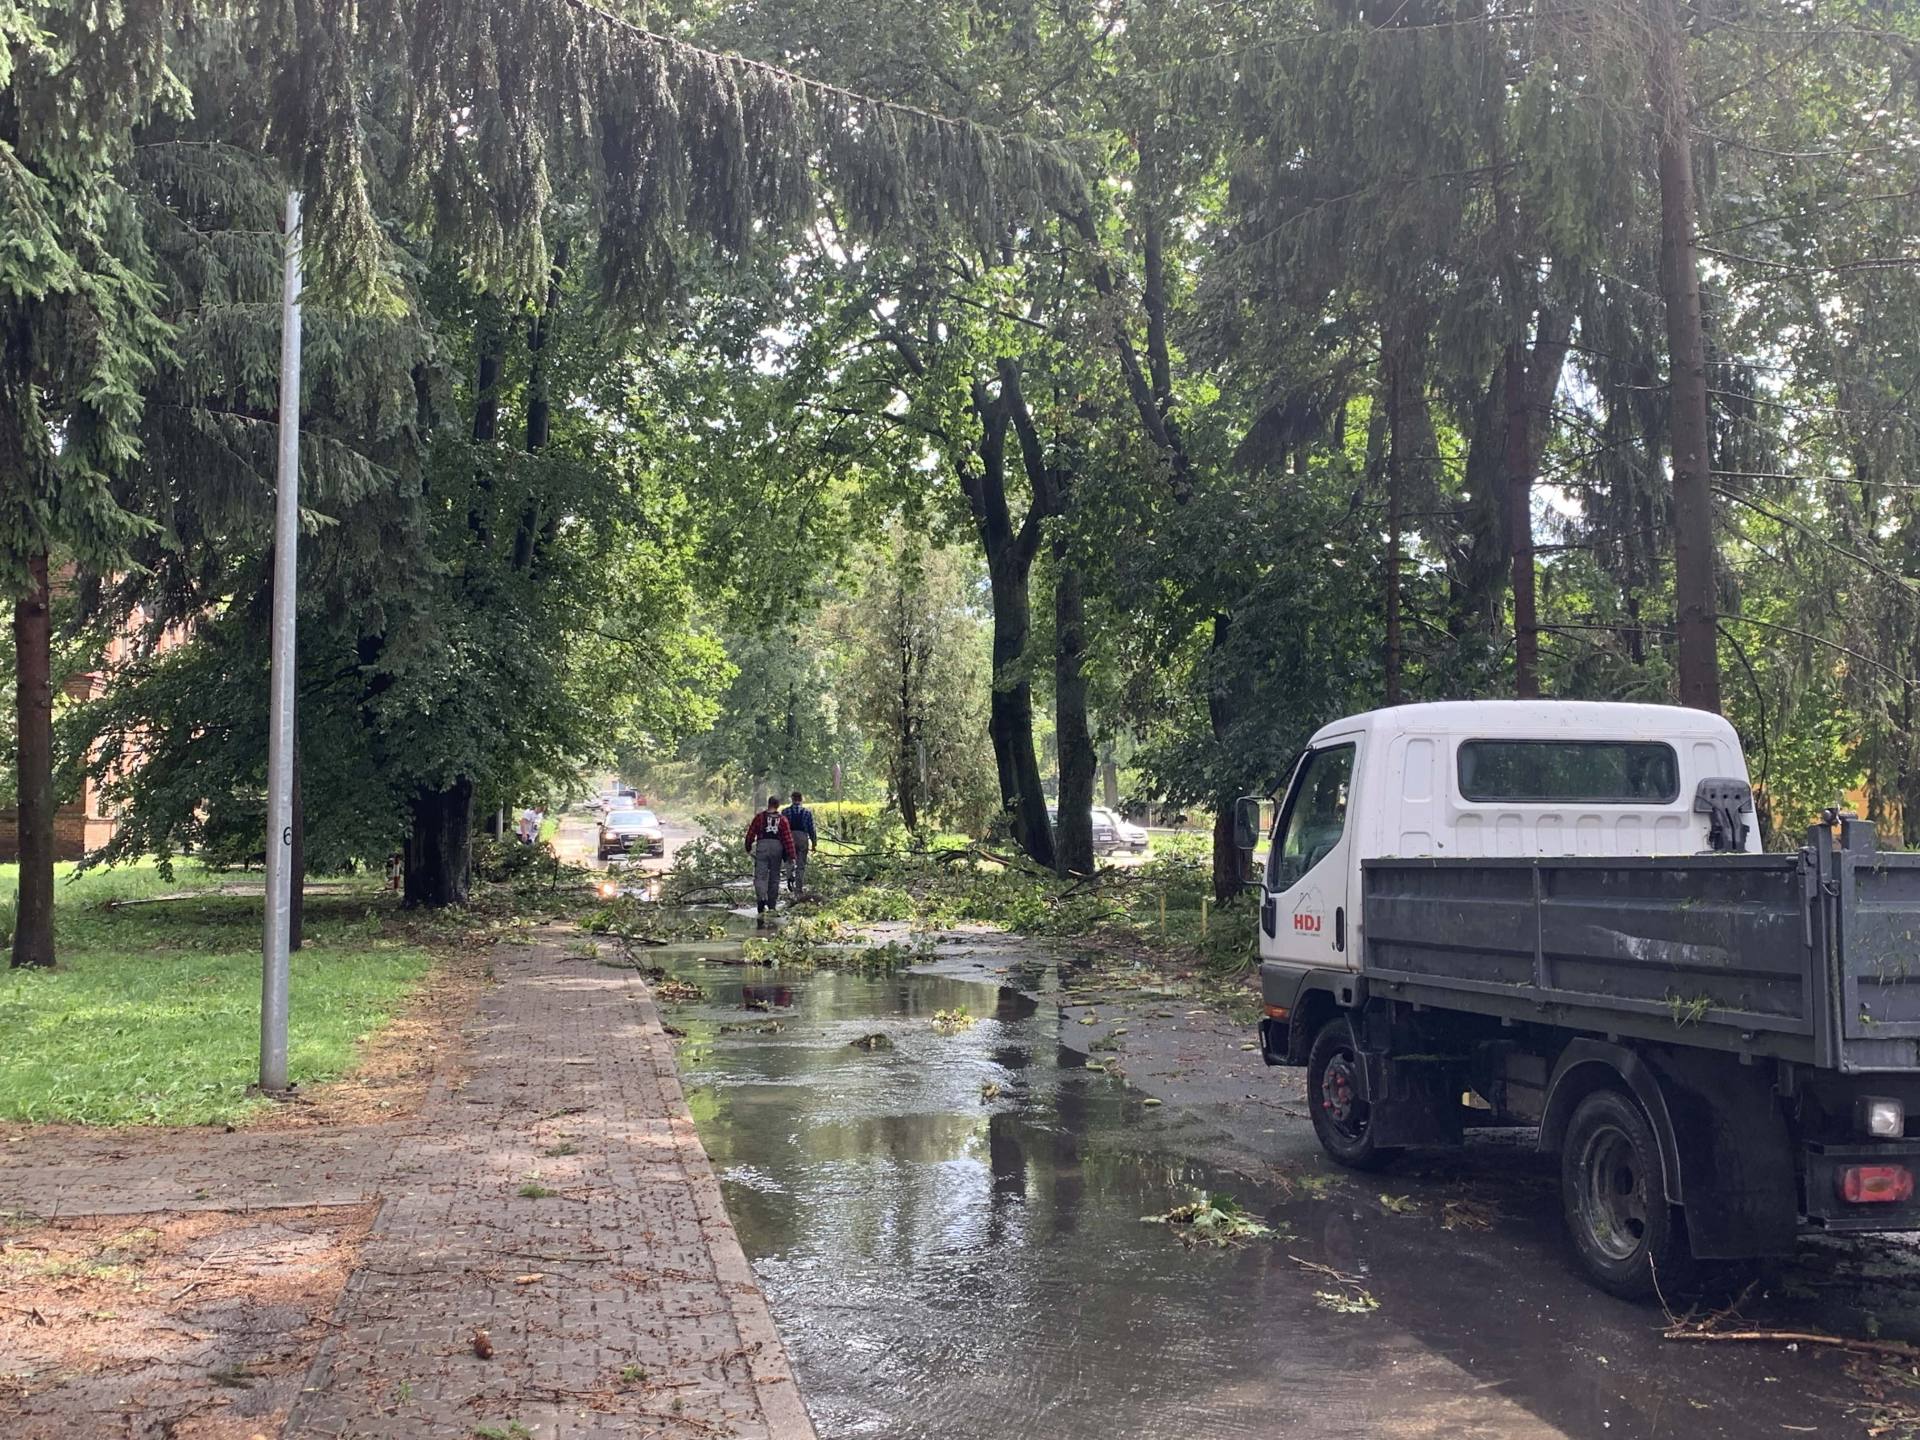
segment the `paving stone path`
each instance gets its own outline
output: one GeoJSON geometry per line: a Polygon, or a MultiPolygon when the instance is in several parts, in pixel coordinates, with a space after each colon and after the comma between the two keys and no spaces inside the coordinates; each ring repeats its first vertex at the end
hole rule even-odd
{"type": "Polygon", "coordinates": [[[44,1215],[349,1203],[378,1196],[381,1211],[285,1433],[292,1437],[661,1435],[811,1440],[814,1434],[762,1296],[731,1227],[679,1085],[671,1047],[642,978],[574,955],[564,937],[497,953],[494,976],[467,1027],[467,1065],[437,1081],[419,1115],[406,1122],[340,1131],[34,1137],[0,1148],[0,1208],[44,1215]]]}

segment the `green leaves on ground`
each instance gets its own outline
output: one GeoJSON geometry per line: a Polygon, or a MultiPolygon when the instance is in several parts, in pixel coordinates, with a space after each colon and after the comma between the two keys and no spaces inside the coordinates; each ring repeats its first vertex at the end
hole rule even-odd
{"type": "Polygon", "coordinates": [[[1222,1248],[1250,1240],[1272,1237],[1274,1230],[1245,1210],[1234,1197],[1216,1192],[1201,1192],[1190,1201],[1161,1214],[1142,1217],[1145,1222],[1170,1226],[1189,1244],[1222,1248]]]}

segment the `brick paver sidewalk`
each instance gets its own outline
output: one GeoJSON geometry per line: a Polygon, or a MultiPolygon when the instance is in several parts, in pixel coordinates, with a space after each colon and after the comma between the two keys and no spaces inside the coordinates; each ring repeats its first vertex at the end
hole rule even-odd
{"type": "Polygon", "coordinates": [[[134,1134],[48,1147],[58,1159],[35,1164],[33,1139],[6,1148],[0,1205],[42,1214],[346,1202],[377,1193],[380,1215],[285,1433],[298,1437],[660,1435],[810,1440],[814,1434],[762,1296],[735,1237],[680,1089],[671,1048],[642,979],[571,954],[563,938],[498,953],[495,977],[468,1026],[469,1060],[463,1083],[438,1085],[414,1121],[356,1131],[191,1137],[157,1155],[134,1134]]]}

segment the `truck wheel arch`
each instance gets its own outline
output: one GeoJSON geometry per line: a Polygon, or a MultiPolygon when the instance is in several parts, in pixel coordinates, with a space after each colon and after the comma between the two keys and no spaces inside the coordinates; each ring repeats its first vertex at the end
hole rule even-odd
{"type": "Polygon", "coordinates": [[[1541,1123],[1539,1149],[1550,1154],[1559,1150],[1574,1110],[1586,1096],[1602,1088],[1623,1089],[1632,1096],[1647,1116],[1658,1142],[1665,1199],[1671,1204],[1684,1204],[1682,1176],[1676,1133],[1658,1077],[1635,1052],[1621,1044],[1583,1038],[1573,1040],[1560,1055],[1548,1087],[1541,1123]]]}
{"type": "Polygon", "coordinates": [[[1290,1014],[1288,1036],[1289,1064],[1305,1065],[1315,1038],[1328,1020],[1349,1008],[1341,1005],[1332,990],[1315,981],[1315,977],[1309,976],[1303,980],[1290,1014]]]}

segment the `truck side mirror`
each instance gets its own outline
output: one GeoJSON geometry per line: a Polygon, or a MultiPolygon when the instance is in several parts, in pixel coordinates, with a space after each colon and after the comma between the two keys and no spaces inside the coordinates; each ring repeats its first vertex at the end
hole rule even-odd
{"type": "Polygon", "coordinates": [[[1261,837],[1261,799],[1254,795],[1239,798],[1234,807],[1234,838],[1236,847],[1248,852],[1256,847],[1261,837]]]}

